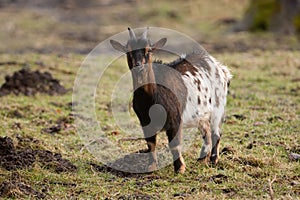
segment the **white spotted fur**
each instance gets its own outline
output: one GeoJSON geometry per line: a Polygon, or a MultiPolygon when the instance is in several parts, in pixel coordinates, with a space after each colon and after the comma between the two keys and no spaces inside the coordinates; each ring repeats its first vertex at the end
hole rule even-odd
{"type": "Polygon", "coordinates": [[[187,94],[186,105],[182,116],[183,120],[183,128],[196,127],[199,125],[199,120],[210,120],[212,128],[212,132],[216,132],[224,114],[225,107],[226,103],[227,87],[227,83],[232,77],[227,67],[219,62],[211,56],[207,56],[203,58],[208,62],[211,69],[210,75],[204,68],[201,68],[194,66],[197,70],[195,77],[190,72],[186,72],[182,77],[187,88],[187,94]],[[198,90],[198,85],[193,81],[196,79],[200,80],[200,87],[201,91],[198,90]],[[216,106],[216,95],[219,96],[219,107],[216,106]],[[216,70],[218,70],[220,77],[216,77],[216,70]],[[201,103],[199,106],[198,102],[198,96],[200,97],[201,103]],[[209,102],[209,98],[211,98],[211,105],[209,102]],[[202,76],[201,78],[200,73],[202,76]]]}
{"type": "MultiPolygon", "coordinates": [[[[228,90],[227,85],[232,77],[231,73],[225,65],[223,65],[211,56],[207,56],[203,58],[209,64],[210,72],[203,67],[194,66],[197,70],[194,76],[189,70],[182,77],[187,88],[187,94],[186,105],[184,109],[182,117],[183,121],[183,127],[186,128],[193,127],[197,127],[202,126],[199,124],[206,121],[210,123],[211,137],[212,144],[209,145],[204,142],[201,150],[199,158],[201,159],[206,157],[210,153],[217,143],[221,137],[220,128],[225,110],[227,92],[228,90]],[[200,80],[200,91],[198,90],[198,86],[197,81],[194,80],[200,80]],[[218,96],[219,100],[219,104],[217,106],[216,100],[218,96]],[[199,105],[198,101],[198,97],[200,97],[201,103],[199,105]],[[217,78],[216,71],[218,71],[219,76],[217,78]],[[211,103],[208,101],[211,97],[211,103]]],[[[211,156],[219,156],[214,154],[218,151],[213,151],[211,156]]]]}

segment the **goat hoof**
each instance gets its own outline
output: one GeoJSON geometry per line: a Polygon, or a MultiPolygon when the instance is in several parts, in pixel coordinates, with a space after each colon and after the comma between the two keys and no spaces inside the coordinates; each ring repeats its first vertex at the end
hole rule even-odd
{"type": "Polygon", "coordinates": [[[176,173],[180,174],[184,174],[186,170],[186,166],[185,165],[181,165],[183,166],[180,166],[180,168],[176,170],[176,173]]]}
{"type": "Polygon", "coordinates": [[[210,162],[215,165],[218,163],[219,158],[220,157],[215,155],[210,157],[210,162]]]}

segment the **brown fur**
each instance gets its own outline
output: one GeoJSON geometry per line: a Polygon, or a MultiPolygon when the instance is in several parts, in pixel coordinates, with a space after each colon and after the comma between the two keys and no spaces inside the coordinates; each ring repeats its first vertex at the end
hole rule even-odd
{"type": "MultiPolygon", "coordinates": [[[[210,78],[212,69],[207,60],[202,54],[189,54],[184,58],[180,58],[163,66],[161,61],[156,61],[152,62],[152,52],[162,47],[167,42],[165,37],[153,44],[146,38],[146,32],[143,33],[142,37],[137,39],[133,31],[129,28],[130,38],[125,46],[113,40],[110,41],[114,49],[127,53],[127,63],[132,72],[133,83],[134,87],[133,102],[133,108],[143,128],[144,135],[147,142],[149,156],[149,171],[155,170],[157,165],[156,149],[156,135],[158,131],[165,130],[169,141],[169,146],[173,156],[173,163],[175,172],[183,173],[185,170],[185,164],[180,149],[182,133],[182,114],[187,102],[187,96],[187,89],[183,81],[182,76],[194,76],[199,75],[203,80],[203,75],[198,73],[199,69],[203,69],[208,79],[210,78]],[[161,127],[150,119],[149,110],[154,104],[160,104],[164,109],[167,115],[167,118],[162,127],[161,127]],[[176,69],[171,71],[169,68],[176,69]],[[157,84],[158,83],[163,83],[163,85],[157,84]]],[[[217,162],[219,149],[218,150],[219,139],[216,146],[212,149],[212,137],[210,119],[199,122],[199,128],[203,135],[205,145],[201,148],[200,160],[208,161],[208,159],[215,163],[217,162]],[[211,158],[211,153],[216,154],[216,157],[211,158]]],[[[198,95],[198,104],[202,104],[207,107],[208,102],[212,104],[212,98],[205,95],[202,101],[198,95]]],[[[195,79],[194,83],[201,92],[201,80],[195,79]]],[[[162,114],[159,110],[154,113],[153,119],[158,119],[162,114]]],[[[219,97],[216,97],[215,103],[218,107],[220,103],[219,97]]],[[[218,69],[215,75],[217,79],[221,78],[218,69]]],[[[203,92],[208,93],[208,88],[206,87],[203,92]]],[[[191,102],[191,96],[188,98],[191,102]]]]}

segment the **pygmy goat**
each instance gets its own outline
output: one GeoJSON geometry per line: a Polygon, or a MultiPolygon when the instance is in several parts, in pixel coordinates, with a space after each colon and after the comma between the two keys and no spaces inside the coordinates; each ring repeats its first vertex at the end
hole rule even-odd
{"type": "Polygon", "coordinates": [[[154,104],[159,104],[164,108],[167,115],[162,130],[165,130],[169,141],[169,147],[173,157],[174,171],[180,173],[184,173],[185,169],[185,163],[181,153],[182,129],[186,127],[197,127],[201,132],[203,136],[204,142],[200,152],[199,161],[217,163],[219,158],[219,146],[221,134],[220,128],[223,121],[227,93],[230,80],[233,77],[227,67],[223,65],[211,56],[207,54],[194,53],[183,56],[172,62],[164,65],[178,72],[179,76],[159,69],[162,62],[152,61],[152,55],[157,49],[161,49],[166,43],[167,39],[163,38],[153,44],[147,37],[148,28],[138,39],[132,29],[128,28],[130,37],[126,45],[123,45],[116,41],[110,40],[112,47],[117,50],[126,53],[128,66],[132,72],[132,76],[134,88],[133,103],[133,108],[142,126],[150,157],[149,160],[149,171],[155,170],[157,166],[156,145],[156,137],[159,130],[155,127],[149,128],[145,128],[151,121],[149,114],[149,110],[154,104]],[[166,82],[170,89],[156,82],[158,78],[166,82]]]}

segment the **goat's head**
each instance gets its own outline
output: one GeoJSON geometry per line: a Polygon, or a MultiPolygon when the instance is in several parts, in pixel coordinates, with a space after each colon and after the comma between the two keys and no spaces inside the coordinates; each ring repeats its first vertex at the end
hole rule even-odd
{"type": "Polygon", "coordinates": [[[113,48],[119,51],[123,52],[127,54],[127,59],[128,65],[130,69],[136,67],[140,70],[138,71],[143,71],[144,69],[145,64],[151,64],[152,62],[152,52],[164,46],[167,40],[166,38],[163,38],[153,44],[150,41],[147,37],[148,27],[141,36],[142,37],[136,38],[135,34],[131,28],[128,28],[129,33],[130,37],[126,45],[123,45],[118,42],[114,40],[110,40],[110,42],[113,48]]]}

